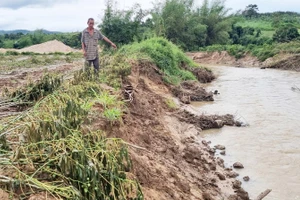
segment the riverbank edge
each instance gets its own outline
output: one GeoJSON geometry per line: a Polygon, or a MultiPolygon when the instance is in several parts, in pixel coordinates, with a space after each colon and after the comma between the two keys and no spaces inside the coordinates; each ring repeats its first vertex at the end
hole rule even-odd
{"type": "Polygon", "coordinates": [[[273,57],[271,57],[262,62],[255,57],[248,54],[237,60],[234,56],[229,55],[229,53],[225,51],[219,51],[221,52],[215,51],[217,52],[187,52],[186,55],[187,55],[196,62],[205,65],[222,65],[226,66],[245,67],[259,67],[263,69],[271,68],[276,69],[288,70],[295,71],[300,71],[300,66],[296,64],[300,62],[300,54],[290,54],[284,53],[278,54],[273,57]]]}
{"type": "Polygon", "coordinates": [[[226,199],[230,200],[239,199],[249,199],[248,193],[241,187],[241,182],[235,179],[238,175],[233,169],[233,167],[225,168],[223,159],[214,155],[218,151],[216,147],[210,147],[210,142],[199,139],[199,136],[204,124],[210,123],[212,128],[222,128],[225,124],[232,125],[236,125],[231,115],[221,116],[198,116],[189,112],[189,105],[183,104],[173,96],[172,89],[163,82],[162,78],[156,71],[154,66],[151,67],[147,66],[142,67],[138,64],[132,64],[132,74],[124,81],[123,86],[130,85],[134,88],[134,99],[132,103],[128,105],[129,110],[123,119],[124,124],[119,127],[114,127],[110,130],[106,130],[109,137],[119,137],[128,142],[142,148],[130,148],[130,153],[133,163],[133,174],[136,176],[142,187],[145,199],[226,199]],[[170,107],[167,102],[170,100],[177,102],[177,108],[170,107]]]}

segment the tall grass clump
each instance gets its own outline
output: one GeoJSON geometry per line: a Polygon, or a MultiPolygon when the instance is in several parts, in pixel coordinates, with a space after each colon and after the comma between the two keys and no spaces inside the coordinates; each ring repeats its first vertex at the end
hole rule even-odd
{"type": "Polygon", "coordinates": [[[196,65],[192,60],[185,55],[183,51],[180,50],[177,46],[165,39],[160,37],[157,37],[146,40],[139,43],[135,43],[128,45],[124,46],[119,50],[118,54],[137,60],[142,59],[147,59],[154,63],[157,66],[164,72],[165,80],[170,81],[177,78],[178,81],[189,80],[197,80],[195,76],[192,73],[181,68],[183,66],[195,67],[196,65]]]}

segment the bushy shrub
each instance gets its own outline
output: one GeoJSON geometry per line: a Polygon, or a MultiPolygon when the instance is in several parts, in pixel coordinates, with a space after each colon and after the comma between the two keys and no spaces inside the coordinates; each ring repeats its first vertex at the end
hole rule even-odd
{"type": "Polygon", "coordinates": [[[168,78],[165,79],[168,80],[173,76],[177,77],[181,80],[196,80],[196,77],[192,73],[181,68],[182,65],[191,67],[195,67],[197,65],[189,58],[175,45],[164,38],[156,37],[143,41],[139,43],[134,43],[130,45],[123,46],[118,53],[126,56],[127,57],[138,59],[144,58],[150,60],[161,69],[168,78]]]}

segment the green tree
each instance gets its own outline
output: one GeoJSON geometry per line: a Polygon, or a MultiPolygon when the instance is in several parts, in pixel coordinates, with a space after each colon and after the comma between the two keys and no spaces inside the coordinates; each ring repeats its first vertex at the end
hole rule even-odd
{"type": "Polygon", "coordinates": [[[246,17],[252,19],[250,18],[257,17],[258,15],[258,10],[259,10],[257,5],[255,4],[249,4],[242,13],[242,15],[246,17]]]}
{"type": "Polygon", "coordinates": [[[288,42],[298,38],[299,37],[299,33],[297,28],[294,25],[290,24],[285,24],[276,29],[276,30],[273,36],[273,40],[277,42],[288,42]]]}
{"type": "Polygon", "coordinates": [[[141,8],[137,3],[132,9],[123,11],[114,10],[113,5],[113,0],[107,0],[105,13],[101,23],[99,27],[104,35],[108,35],[111,40],[115,43],[119,45],[127,44],[134,41],[140,41],[143,35],[143,31],[141,29],[146,27],[146,25],[143,26],[143,21],[144,17],[149,13],[141,9],[141,8]]]}
{"type": "Polygon", "coordinates": [[[204,24],[207,28],[206,36],[206,45],[219,44],[225,44],[229,42],[229,33],[231,29],[233,22],[228,13],[230,10],[225,7],[225,1],[221,0],[211,0],[209,3],[209,0],[204,0],[204,1],[201,7],[197,9],[198,14],[200,18],[200,23],[204,24]]]}

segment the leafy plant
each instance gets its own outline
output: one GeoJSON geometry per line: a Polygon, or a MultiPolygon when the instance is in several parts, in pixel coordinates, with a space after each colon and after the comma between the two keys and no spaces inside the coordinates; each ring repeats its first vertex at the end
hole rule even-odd
{"type": "Polygon", "coordinates": [[[177,107],[176,102],[175,104],[174,100],[170,99],[166,99],[165,102],[167,106],[171,109],[176,109],[177,107]]]}
{"type": "Polygon", "coordinates": [[[105,118],[112,122],[115,121],[120,121],[122,116],[122,111],[118,108],[117,108],[113,107],[115,108],[105,109],[103,113],[103,114],[105,118]]]}
{"type": "Polygon", "coordinates": [[[186,65],[192,67],[198,66],[190,59],[175,45],[167,40],[163,38],[153,38],[146,40],[139,43],[132,43],[134,44],[124,46],[119,50],[118,55],[125,56],[129,58],[138,60],[142,58],[147,59],[151,61],[156,65],[163,71],[166,78],[164,79],[166,80],[175,78],[179,80],[196,80],[196,77],[192,73],[181,68],[182,65],[186,65]]]}

